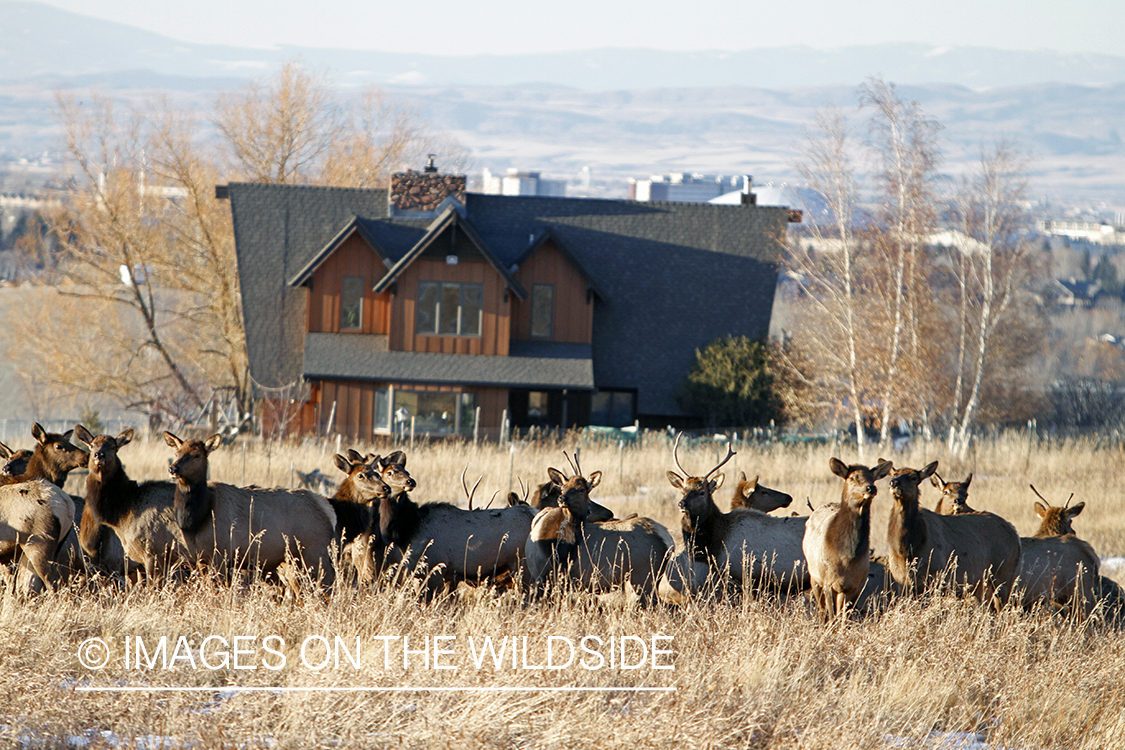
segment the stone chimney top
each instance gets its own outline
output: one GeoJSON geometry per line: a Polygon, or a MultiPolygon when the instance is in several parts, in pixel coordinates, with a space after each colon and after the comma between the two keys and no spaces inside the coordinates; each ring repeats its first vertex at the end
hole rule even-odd
{"type": "Polygon", "coordinates": [[[392,213],[415,212],[436,213],[447,199],[451,198],[464,205],[467,181],[466,175],[440,174],[434,163],[434,157],[432,153],[423,172],[408,171],[391,174],[389,197],[392,213]]]}

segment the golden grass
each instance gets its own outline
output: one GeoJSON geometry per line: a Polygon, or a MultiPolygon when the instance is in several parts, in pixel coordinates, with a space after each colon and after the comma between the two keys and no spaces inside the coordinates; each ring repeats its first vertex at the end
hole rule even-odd
{"type": "MultiPolygon", "coordinates": [[[[980,733],[993,748],[1102,748],[1119,746],[1125,733],[1125,635],[1093,623],[1076,623],[1009,610],[996,614],[959,600],[905,601],[864,622],[825,626],[798,600],[748,599],[737,605],[702,604],[644,610],[620,601],[577,595],[524,607],[513,597],[463,589],[445,601],[425,606],[406,590],[339,590],[326,602],[311,593],[294,602],[263,583],[235,586],[201,575],[184,584],[84,591],[77,588],[27,601],[5,593],[0,605],[0,740],[16,744],[66,745],[66,737],[81,737],[95,746],[150,736],[199,747],[310,746],[496,747],[722,747],[779,748],[928,747],[932,732],[980,733]],[[672,669],[539,670],[476,668],[468,657],[468,638],[527,636],[530,663],[541,663],[547,636],[615,636],[671,635],[672,669]],[[284,639],[285,668],[275,671],[261,667],[262,649],[254,651],[255,670],[171,668],[128,668],[118,659],[94,672],[78,663],[77,646],[92,636],[108,641],[119,657],[123,637],[188,639],[195,649],[207,635],[264,637],[272,633],[284,639]],[[450,635],[457,670],[424,669],[416,655],[411,670],[385,669],[379,635],[419,638],[450,635]],[[311,669],[300,662],[300,643],[314,635],[361,640],[362,667],[311,669]],[[512,692],[347,692],[221,693],[224,685],[282,687],[513,687],[512,692]],[[202,693],[85,693],[75,688],[89,685],[214,687],[202,693]],[[607,692],[545,692],[546,686],[618,688],[607,692]],[[676,687],[674,693],[625,692],[621,687],[676,687]]],[[[1072,492],[1088,506],[1074,524],[1103,556],[1125,553],[1125,525],[1118,492],[1097,490],[1119,486],[1121,451],[1083,441],[1036,446],[1016,437],[981,444],[966,461],[950,460],[936,444],[891,459],[916,467],[936,458],[946,479],[975,471],[970,503],[1010,518],[1024,535],[1036,526],[1029,481],[1055,502],[1072,492]]],[[[546,466],[565,463],[557,445],[529,444],[511,450],[437,443],[411,451],[408,467],[419,482],[418,500],[462,500],[459,475],[467,463],[470,483],[483,472],[479,503],[508,487],[509,473],[539,482],[546,466]]],[[[675,497],[663,474],[672,467],[668,441],[649,435],[641,448],[589,444],[580,451],[584,470],[605,472],[595,496],[621,514],[636,511],[655,517],[679,535],[675,497]]],[[[794,496],[796,511],[837,498],[840,482],[826,470],[829,455],[857,462],[854,449],[743,445],[727,475],[743,470],[794,496]]],[[[339,476],[331,461],[335,445],[307,444],[246,448],[246,483],[287,484],[290,464],[339,476]]],[[[120,454],[134,479],[162,477],[170,448],[137,443],[120,454]]],[[[212,456],[212,479],[242,482],[243,450],[235,445],[212,456]]],[[[723,455],[719,445],[680,450],[686,469],[704,472],[723,455]]],[[[885,548],[887,490],[880,488],[872,543],[885,548]]],[[[936,489],[924,488],[924,503],[936,503],[936,489]]]]}

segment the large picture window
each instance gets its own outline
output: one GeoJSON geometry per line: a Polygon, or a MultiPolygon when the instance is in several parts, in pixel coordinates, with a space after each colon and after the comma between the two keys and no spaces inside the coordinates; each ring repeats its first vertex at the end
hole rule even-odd
{"type": "Polygon", "coordinates": [[[552,334],[553,310],[553,285],[545,284],[533,284],[531,295],[531,325],[530,336],[536,338],[550,338],[552,334]]]}
{"type": "Polygon", "coordinates": [[[475,393],[401,390],[396,387],[376,390],[374,410],[374,427],[376,431],[393,431],[404,435],[409,433],[412,421],[416,433],[439,436],[452,435],[472,436],[475,418],[476,400],[475,393]]]}
{"type": "Polygon", "coordinates": [[[341,288],[339,330],[360,330],[362,326],[362,313],[364,290],[364,278],[359,276],[343,276],[341,288]]]}
{"type": "Polygon", "coordinates": [[[481,331],[483,299],[483,284],[462,283],[420,282],[416,312],[416,333],[465,336],[479,336],[481,331]]]}

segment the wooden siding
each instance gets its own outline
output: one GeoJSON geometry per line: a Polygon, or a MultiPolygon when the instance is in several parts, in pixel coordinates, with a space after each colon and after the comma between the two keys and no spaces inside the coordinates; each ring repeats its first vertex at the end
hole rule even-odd
{"type": "Polygon", "coordinates": [[[329,434],[338,433],[351,440],[367,440],[373,436],[375,391],[392,386],[397,389],[413,391],[462,392],[475,393],[477,404],[481,409],[481,423],[482,437],[494,439],[501,425],[504,410],[508,408],[508,392],[507,388],[472,387],[375,382],[347,380],[326,380],[317,382],[314,386],[317,401],[310,401],[313,410],[320,413],[312,423],[302,419],[301,432],[325,431],[329,434]],[[326,425],[334,402],[337,407],[332,425],[326,425]]]}
{"type": "Polygon", "coordinates": [[[397,293],[393,299],[389,343],[390,350],[438,353],[508,355],[510,334],[510,302],[504,300],[506,284],[498,272],[488,263],[465,261],[449,266],[442,260],[432,260],[421,256],[404,271],[397,281],[397,293]],[[416,307],[419,285],[422,281],[477,283],[483,283],[483,311],[480,336],[421,335],[415,333],[416,307]]]}
{"type": "Polygon", "coordinates": [[[311,332],[339,332],[340,302],[342,281],[345,276],[361,276],[364,280],[364,293],[362,315],[362,329],[354,332],[369,334],[387,334],[389,329],[390,292],[377,295],[370,291],[375,282],[386,274],[387,268],[376,252],[357,234],[353,234],[326,259],[316,271],[311,281],[308,308],[307,330],[311,332]]]}
{"type": "Polygon", "coordinates": [[[531,295],[534,284],[549,284],[554,286],[554,293],[551,337],[534,339],[560,342],[588,344],[592,342],[593,300],[588,298],[586,282],[570,262],[551,242],[547,241],[516,272],[515,277],[529,293],[528,299],[523,301],[513,298],[511,317],[511,338],[521,340],[531,340],[531,295]]]}

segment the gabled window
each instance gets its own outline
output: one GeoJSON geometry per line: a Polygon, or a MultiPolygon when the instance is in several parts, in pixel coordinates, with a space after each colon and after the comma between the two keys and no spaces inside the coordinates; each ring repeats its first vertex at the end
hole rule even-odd
{"type": "Polygon", "coordinates": [[[552,337],[553,315],[553,296],[554,286],[547,284],[533,284],[531,294],[531,321],[530,336],[536,338],[548,338],[552,337]]]}
{"type": "Polygon", "coordinates": [[[473,283],[446,283],[424,281],[420,283],[416,311],[416,334],[471,336],[480,336],[483,304],[483,284],[473,283]]]}
{"type": "Polygon", "coordinates": [[[340,302],[339,330],[344,331],[362,329],[363,312],[364,278],[359,276],[344,276],[342,280],[340,302]]]}

